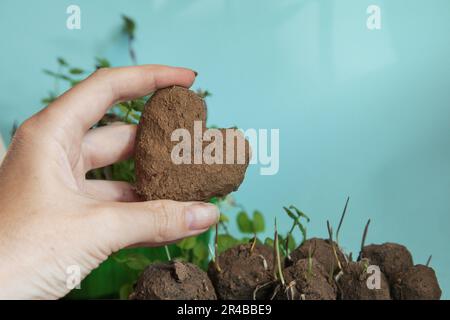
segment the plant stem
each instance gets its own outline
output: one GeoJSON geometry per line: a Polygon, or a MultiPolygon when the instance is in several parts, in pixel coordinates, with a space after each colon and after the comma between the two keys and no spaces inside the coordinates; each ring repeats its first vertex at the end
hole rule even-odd
{"type": "Polygon", "coordinates": [[[428,267],[429,267],[432,257],[432,256],[431,254],[427,260],[426,265],[428,267]]]}
{"type": "Polygon", "coordinates": [[[332,228],[328,220],[327,221],[327,229],[328,229],[330,245],[332,246],[332,250],[334,255],[337,262],[338,267],[340,270],[341,271],[343,270],[342,266],[337,255],[337,253],[333,240],[333,233],[332,228]]]}
{"type": "Polygon", "coordinates": [[[166,255],[168,259],[168,261],[171,261],[172,260],[171,257],[169,249],[170,248],[166,245],[164,246],[165,248],[166,255]]]}
{"type": "Polygon", "coordinates": [[[129,54],[133,64],[136,65],[137,65],[137,60],[135,52],[133,46],[133,37],[129,36],[128,39],[128,44],[129,54]]]}
{"type": "Polygon", "coordinates": [[[339,235],[340,229],[344,219],[346,212],[349,200],[349,197],[347,197],[347,198],[344,209],[343,210],[338,227],[336,233],[336,242],[339,247],[339,235]]]}
{"type": "Polygon", "coordinates": [[[222,271],[219,264],[218,257],[218,222],[215,226],[215,235],[214,252],[214,264],[216,268],[216,269],[219,273],[222,271]]]}
{"type": "Polygon", "coordinates": [[[369,219],[366,224],[364,229],[362,238],[361,242],[361,246],[359,255],[359,259],[362,258],[362,253],[365,243],[368,231],[368,230],[371,220],[369,219]]]}
{"type": "Polygon", "coordinates": [[[281,265],[281,260],[279,248],[279,242],[278,237],[277,226],[276,217],[275,219],[275,229],[274,242],[275,250],[276,254],[277,268],[282,286],[284,287],[285,283],[281,265]]]}

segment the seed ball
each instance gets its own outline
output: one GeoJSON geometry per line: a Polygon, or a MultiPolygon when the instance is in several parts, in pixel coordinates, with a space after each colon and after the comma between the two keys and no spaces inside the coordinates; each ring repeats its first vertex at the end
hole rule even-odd
{"type": "Polygon", "coordinates": [[[413,260],[411,254],[405,246],[394,243],[385,243],[380,245],[372,244],[364,247],[361,253],[361,258],[367,258],[370,264],[379,266],[381,270],[386,276],[391,286],[397,282],[399,274],[404,272],[408,269],[413,266],[413,260]]]}
{"type": "MultiPolygon", "coordinates": [[[[307,259],[310,254],[313,254],[313,258],[319,262],[327,273],[331,273],[332,269],[334,274],[338,269],[338,264],[331,245],[329,239],[312,238],[307,240],[296,249],[290,254],[291,261],[287,260],[286,263],[287,266],[291,265],[298,260],[303,259],[307,259]]],[[[344,255],[335,242],[333,242],[336,250],[337,256],[341,264],[342,265],[346,260],[344,255]]]]}
{"type": "Polygon", "coordinates": [[[214,197],[222,197],[238,189],[243,180],[249,161],[250,150],[249,143],[237,129],[217,129],[208,132],[213,136],[203,138],[206,128],[206,106],[203,100],[194,92],[185,88],[175,86],[159,90],[149,99],[145,106],[137,129],[135,151],[136,193],[144,200],[167,199],[181,201],[206,201],[214,197]],[[212,132],[219,135],[218,139],[212,132]],[[230,149],[229,156],[226,149],[230,149]]]}
{"type": "Polygon", "coordinates": [[[417,265],[410,268],[400,276],[398,283],[393,286],[393,292],[395,299],[402,300],[439,300],[442,293],[435,273],[433,269],[424,265],[417,265]]]}
{"type": "MultiPolygon", "coordinates": [[[[349,262],[348,264],[344,264],[343,269],[343,274],[338,278],[337,283],[339,294],[339,299],[344,300],[390,300],[391,298],[389,284],[385,275],[380,270],[379,288],[370,287],[368,283],[368,278],[372,275],[367,272],[367,262],[360,261],[358,262],[349,262]]],[[[374,273],[373,276],[377,276],[374,273]]]]}
{"type": "MultiPolygon", "coordinates": [[[[229,249],[220,254],[217,260],[221,271],[217,270],[215,263],[211,262],[208,269],[208,274],[215,288],[219,299],[226,300],[252,300],[254,292],[258,286],[270,283],[273,279],[273,250],[269,247],[264,245],[256,244],[252,251],[252,243],[235,246],[229,249]]],[[[268,298],[269,291],[267,287],[267,290],[257,290],[257,299],[264,299],[268,298]]]]}
{"type": "Polygon", "coordinates": [[[292,265],[284,269],[283,273],[286,283],[286,287],[280,290],[277,295],[277,299],[308,300],[336,300],[337,294],[337,289],[332,279],[330,279],[322,265],[314,258],[309,259],[302,259],[298,260],[292,265]]]}
{"type": "Polygon", "coordinates": [[[152,264],[145,269],[139,278],[135,286],[134,292],[130,295],[130,299],[137,300],[217,300],[214,288],[206,273],[195,265],[190,263],[178,261],[173,262],[161,263],[152,264]]]}

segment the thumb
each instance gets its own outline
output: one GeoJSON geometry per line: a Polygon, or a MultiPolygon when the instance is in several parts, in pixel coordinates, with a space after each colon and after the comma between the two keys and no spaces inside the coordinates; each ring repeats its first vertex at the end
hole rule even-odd
{"type": "Polygon", "coordinates": [[[108,205],[107,211],[113,215],[113,220],[117,222],[113,224],[115,231],[110,233],[110,239],[113,251],[116,251],[122,248],[139,245],[146,246],[156,246],[174,242],[183,238],[196,235],[205,232],[212,225],[216,224],[219,219],[219,211],[216,205],[200,202],[179,202],[168,200],[158,200],[154,201],[129,203],[113,203],[108,205]]]}

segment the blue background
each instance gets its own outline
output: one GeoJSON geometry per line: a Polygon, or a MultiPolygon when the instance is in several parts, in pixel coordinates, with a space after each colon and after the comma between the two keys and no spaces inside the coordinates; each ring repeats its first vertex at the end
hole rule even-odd
{"type": "MultiPolygon", "coordinates": [[[[13,122],[23,120],[41,108],[40,101],[53,86],[53,81],[42,73],[43,68],[56,68],[55,58],[62,55],[72,64],[87,68],[93,65],[93,56],[104,56],[117,65],[130,64],[125,41],[119,37],[120,14],[124,13],[134,18],[138,24],[136,47],[139,62],[187,66],[200,72],[194,88],[201,87],[214,92],[209,101],[210,122],[222,126],[238,126],[244,128],[280,128],[280,172],[274,176],[261,176],[257,167],[250,168],[245,181],[235,196],[248,210],[261,209],[270,223],[275,215],[280,218],[280,228],[286,230],[289,223],[280,207],[294,203],[313,218],[308,228],[309,235],[326,237],[326,218],[336,226],[347,195],[351,197],[348,214],[342,230],[341,243],[347,250],[357,252],[364,224],[368,218],[372,219],[368,242],[397,242],[407,245],[417,263],[424,263],[429,255],[433,254],[432,266],[436,269],[445,298],[450,298],[450,232],[450,80],[450,0],[420,1],[416,0],[278,1],[98,1],[35,1],[1,0],[0,5],[0,126],[3,137],[8,136],[13,122]],[[380,5],[382,15],[382,30],[371,31],[366,28],[366,7],[371,4],[380,5]],[[78,3],[82,12],[82,30],[66,30],[66,7],[78,3]]],[[[269,225],[267,235],[273,232],[269,225]]]]}

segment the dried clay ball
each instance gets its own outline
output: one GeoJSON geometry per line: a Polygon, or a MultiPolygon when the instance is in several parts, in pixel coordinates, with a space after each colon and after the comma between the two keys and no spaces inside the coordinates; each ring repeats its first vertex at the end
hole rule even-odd
{"type": "Polygon", "coordinates": [[[391,298],[389,284],[385,275],[380,271],[379,287],[368,278],[373,274],[368,274],[367,269],[368,263],[364,263],[362,260],[358,262],[351,262],[343,264],[343,274],[337,279],[337,284],[339,291],[339,298],[342,300],[390,300],[391,298]],[[370,284],[367,284],[369,279],[370,284]]]}
{"type": "Polygon", "coordinates": [[[159,90],[150,98],[145,107],[137,130],[135,154],[136,191],[144,200],[167,199],[181,201],[206,201],[215,196],[224,196],[238,189],[243,180],[249,161],[250,156],[249,143],[238,129],[216,129],[210,130],[202,137],[206,130],[206,105],[202,98],[192,91],[178,86],[174,86],[159,90]],[[197,123],[196,135],[194,133],[194,121],[202,121],[197,123]]]}
{"type": "MultiPolygon", "coordinates": [[[[216,290],[219,299],[226,300],[253,300],[253,295],[258,286],[269,284],[273,279],[273,274],[272,270],[273,264],[273,253],[271,248],[264,245],[257,244],[253,247],[252,244],[242,244],[227,250],[220,254],[217,260],[220,271],[214,262],[209,263],[208,274],[216,290]]],[[[267,299],[269,294],[268,290],[257,290],[256,299],[267,299]]]]}
{"type": "Polygon", "coordinates": [[[439,300],[441,296],[441,290],[434,271],[433,269],[424,265],[417,265],[410,268],[400,276],[398,283],[393,286],[393,291],[395,299],[402,300],[439,300]]]}
{"type": "Polygon", "coordinates": [[[379,266],[381,270],[386,276],[390,284],[396,283],[399,275],[408,269],[413,266],[413,262],[412,255],[405,246],[394,243],[385,243],[380,245],[372,244],[364,247],[361,253],[361,258],[365,258],[369,260],[369,264],[379,266]]]}
{"type": "Polygon", "coordinates": [[[336,300],[337,294],[337,289],[333,281],[319,262],[315,258],[299,259],[292,265],[284,269],[283,272],[286,287],[279,290],[276,299],[291,300],[336,300]]]}
{"type": "MultiPolygon", "coordinates": [[[[329,239],[311,238],[302,243],[301,245],[290,254],[291,261],[287,261],[287,266],[288,266],[300,259],[307,259],[310,255],[321,264],[326,272],[330,274],[332,269],[334,273],[338,268],[338,264],[331,245],[329,239]]],[[[342,264],[346,261],[344,255],[335,242],[333,242],[336,252],[338,258],[341,264],[342,264]]]]}
{"type": "Polygon", "coordinates": [[[193,264],[177,261],[166,263],[156,263],[149,266],[145,269],[139,278],[135,286],[134,292],[130,295],[130,299],[137,300],[217,300],[216,295],[211,282],[206,273],[193,264]]]}

